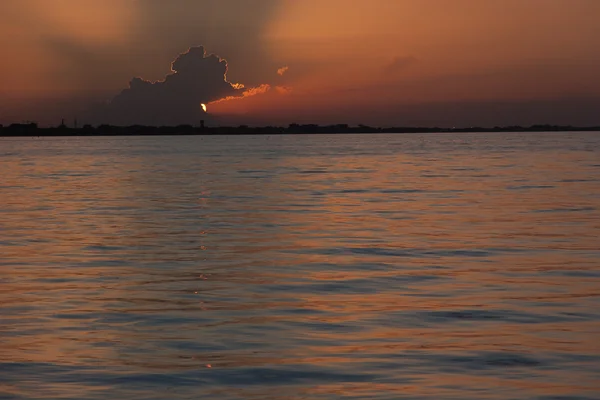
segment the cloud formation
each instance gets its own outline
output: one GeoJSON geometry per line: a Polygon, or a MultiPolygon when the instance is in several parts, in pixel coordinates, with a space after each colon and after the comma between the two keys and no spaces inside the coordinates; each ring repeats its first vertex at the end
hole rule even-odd
{"type": "MultiPolygon", "coordinates": [[[[267,84],[262,84],[262,85],[245,90],[237,95],[233,96],[229,96],[213,101],[208,104],[216,104],[233,100],[241,99],[258,95],[268,93],[271,89],[271,85],[267,84]]],[[[243,85],[239,85],[240,90],[244,88],[243,85]]]]}
{"type": "Polygon", "coordinates": [[[152,126],[190,124],[195,125],[206,116],[200,104],[207,104],[223,98],[246,96],[242,84],[234,84],[227,81],[228,62],[213,54],[207,56],[204,47],[191,47],[187,52],[180,55],[172,64],[172,73],[166,76],[164,80],[153,82],[138,78],[132,79],[128,88],[124,90],[118,95],[102,110],[97,118],[102,123],[107,123],[124,126],[131,125],[154,125],[152,126]]]}
{"type": "Polygon", "coordinates": [[[278,75],[283,76],[289,69],[288,65],[283,67],[279,68],[277,72],[278,75]]]}

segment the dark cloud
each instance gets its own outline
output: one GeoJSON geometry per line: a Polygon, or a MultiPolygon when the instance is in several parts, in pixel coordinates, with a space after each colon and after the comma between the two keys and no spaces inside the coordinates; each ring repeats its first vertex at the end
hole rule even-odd
{"type": "MultiPolygon", "coordinates": [[[[146,0],[135,2],[135,14],[133,22],[119,44],[107,45],[79,40],[77,36],[55,34],[40,34],[37,39],[47,55],[52,57],[57,68],[45,70],[46,79],[56,82],[69,91],[69,98],[77,99],[70,108],[62,107],[60,112],[52,114],[38,110],[34,113],[31,107],[24,105],[21,114],[28,115],[35,114],[36,120],[52,125],[63,117],[79,116],[81,120],[93,123],[107,123],[108,108],[99,113],[94,105],[95,113],[80,111],[107,98],[126,85],[131,76],[139,75],[148,80],[162,79],[169,71],[169,67],[174,55],[195,44],[202,43],[218,54],[226,55],[230,65],[237,66],[228,72],[231,81],[241,81],[251,87],[262,85],[285,60],[273,59],[263,40],[263,33],[279,6],[281,0],[258,0],[250,2],[246,0],[146,0]]],[[[41,97],[28,99],[30,104],[49,100],[41,97]]],[[[65,95],[57,94],[62,105],[65,95]]],[[[177,115],[174,120],[181,120],[183,115],[177,115]]],[[[182,109],[181,114],[191,116],[192,112],[185,113],[182,109]]],[[[19,15],[25,15],[24,11],[19,8],[19,15]]],[[[32,19],[31,24],[40,24],[32,19]]],[[[223,82],[223,73],[219,78],[223,82]]],[[[111,117],[117,117],[113,111],[111,117]]]]}
{"type": "Polygon", "coordinates": [[[244,95],[243,86],[227,82],[227,61],[213,54],[207,56],[204,47],[193,47],[187,52],[180,55],[172,64],[172,73],[167,75],[163,81],[153,82],[138,78],[131,80],[130,85],[98,112],[95,118],[97,123],[108,123],[116,125],[151,125],[156,126],[165,125],[196,124],[206,116],[200,104],[206,104],[223,98],[240,96],[244,95]]]}
{"type": "Polygon", "coordinates": [[[275,15],[281,4],[281,0],[145,0],[139,2],[135,37],[136,55],[154,60],[143,67],[150,76],[159,76],[165,72],[160,67],[174,54],[195,43],[201,43],[217,53],[226,56],[232,68],[229,75],[234,80],[239,80],[250,86],[257,86],[267,80],[275,69],[279,67],[284,60],[274,59],[264,40],[264,32],[275,15]]]}
{"type": "MultiPolygon", "coordinates": [[[[112,36],[110,41],[91,35],[80,34],[81,27],[71,28],[60,25],[61,19],[53,15],[46,15],[35,5],[46,4],[46,0],[2,0],[0,4],[0,24],[15,23],[15,31],[26,31],[27,45],[42,49],[43,57],[51,61],[49,66],[41,70],[44,80],[57,83],[60,87],[78,96],[87,95],[95,100],[98,95],[106,95],[123,86],[131,76],[139,74],[149,79],[155,80],[165,76],[175,53],[201,42],[217,54],[227,54],[228,61],[239,67],[229,73],[232,79],[242,81],[251,86],[262,84],[270,73],[286,60],[275,60],[264,41],[264,32],[280,5],[281,0],[171,0],[127,0],[131,5],[131,14],[128,26],[122,26],[117,40],[112,36]]],[[[62,16],[69,3],[77,4],[79,0],[68,0],[58,13],[62,16]]],[[[103,0],[90,0],[90,4],[102,4],[103,0]]],[[[82,17],[74,14],[72,20],[82,17]]],[[[92,19],[92,15],[85,15],[86,19],[92,19]]]]}

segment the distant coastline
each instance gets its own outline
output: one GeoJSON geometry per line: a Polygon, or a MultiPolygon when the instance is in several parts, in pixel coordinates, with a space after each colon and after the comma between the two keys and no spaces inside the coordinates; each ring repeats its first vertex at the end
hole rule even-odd
{"type": "Polygon", "coordinates": [[[584,127],[551,125],[513,126],[508,126],[488,128],[480,127],[458,128],[423,127],[400,127],[380,128],[361,125],[357,126],[351,126],[343,124],[322,126],[310,124],[306,125],[294,124],[284,127],[269,126],[261,127],[240,126],[236,127],[209,127],[185,125],[156,127],[139,125],[126,127],[107,125],[102,125],[95,127],[89,125],[79,128],[75,128],[64,126],[45,128],[40,128],[34,123],[14,124],[7,126],[0,126],[0,137],[83,137],[106,136],[160,136],[164,135],[183,136],[247,135],[300,135],[323,134],[373,134],[382,133],[391,134],[414,133],[458,133],[519,132],[600,132],[600,126],[584,127]]]}

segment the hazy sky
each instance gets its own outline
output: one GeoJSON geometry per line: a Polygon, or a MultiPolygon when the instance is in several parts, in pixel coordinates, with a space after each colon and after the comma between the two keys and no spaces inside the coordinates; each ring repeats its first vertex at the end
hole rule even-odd
{"type": "Polygon", "coordinates": [[[600,0],[168,0],[1,0],[0,7],[0,122],[32,120],[48,123],[84,112],[98,102],[111,100],[128,86],[133,76],[156,82],[171,72],[171,62],[191,47],[200,45],[228,61],[228,82],[244,84],[246,90],[259,87],[256,95],[209,104],[210,119],[216,123],[281,124],[300,122],[396,125],[487,125],[540,122],[600,125],[600,0]]]}

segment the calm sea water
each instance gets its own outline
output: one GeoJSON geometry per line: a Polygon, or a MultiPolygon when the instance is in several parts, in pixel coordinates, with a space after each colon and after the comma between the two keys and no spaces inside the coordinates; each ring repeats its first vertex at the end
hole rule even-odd
{"type": "Polygon", "coordinates": [[[254,137],[181,137],[0,139],[0,399],[599,399],[600,391],[600,133],[553,133],[549,134],[463,134],[254,137]]]}

